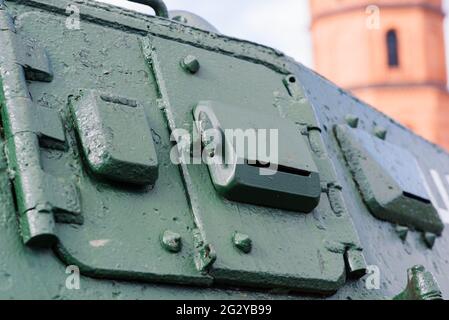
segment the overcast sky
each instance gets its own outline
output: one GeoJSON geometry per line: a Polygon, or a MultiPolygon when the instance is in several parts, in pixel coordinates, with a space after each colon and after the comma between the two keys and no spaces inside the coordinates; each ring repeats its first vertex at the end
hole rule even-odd
{"type": "MultiPolygon", "coordinates": [[[[297,60],[310,66],[312,61],[309,31],[309,12],[307,0],[164,0],[169,10],[177,9],[190,11],[203,17],[216,27],[223,34],[257,42],[276,48],[293,57],[297,60]]],[[[132,4],[128,1],[122,0],[101,0],[99,1],[125,6],[153,14],[151,10],[139,4],[132,4]]]]}
{"type": "MultiPolygon", "coordinates": [[[[216,27],[223,34],[249,40],[270,46],[280,50],[299,61],[308,66],[313,67],[311,43],[309,33],[309,26],[310,22],[308,0],[164,0],[169,10],[180,9],[190,11],[203,17],[216,27]]],[[[152,10],[143,5],[133,4],[125,0],[98,0],[119,5],[153,14],[152,10]]],[[[449,22],[446,18],[446,47],[448,47],[449,22]]],[[[449,0],[444,0],[446,13],[449,8],[449,0]]],[[[445,52],[449,53],[448,48],[445,52]]]]}

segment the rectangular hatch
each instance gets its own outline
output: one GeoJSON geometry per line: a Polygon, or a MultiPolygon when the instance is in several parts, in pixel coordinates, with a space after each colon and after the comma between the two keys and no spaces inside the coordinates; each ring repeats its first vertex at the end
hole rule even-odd
{"type": "Polygon", "coordinates": [[[227,199],[241,202],[306,213],[311,212],[318,204],[321,194],[321,188],[318,170],[312,157],[311,151],[299,130],[291,121],[275,116],[268,116],[261,113],[254,113],[242,106],[236,107],[213,101],[203,101],[198,103],[194,110],[195,123],[204,147],[214,150],[208,162],[209,170],[213,184],[218,192],[227,199]]]}

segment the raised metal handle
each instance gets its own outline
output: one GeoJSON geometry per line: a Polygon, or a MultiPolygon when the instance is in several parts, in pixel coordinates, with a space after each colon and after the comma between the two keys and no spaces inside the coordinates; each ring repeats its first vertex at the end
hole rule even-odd
{"type": "Polygon", "coordinates": [[[160,17],[169,18],[168,10],[167,7],[163,1],[164,0],[129,0],[129,1],[146,5],[151,7],[155,11],[156,15],[160,17]]]}

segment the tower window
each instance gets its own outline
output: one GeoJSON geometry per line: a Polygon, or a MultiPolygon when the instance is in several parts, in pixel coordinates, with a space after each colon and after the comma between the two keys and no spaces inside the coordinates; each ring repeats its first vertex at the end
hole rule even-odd
{"type": "Polygon", "coordinates": [[[398,67],[399,65],[398,45],[398,41],[397,34],[396,30],[388,30],[386,38],[387,42],[388,58],[388,63],[389,67],[398,67]]]}

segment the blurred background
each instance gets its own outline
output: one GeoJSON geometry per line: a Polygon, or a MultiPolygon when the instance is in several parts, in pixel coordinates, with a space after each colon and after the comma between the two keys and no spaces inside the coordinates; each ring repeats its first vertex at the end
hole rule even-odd
{"type": "MultiPolygon", "coordinates": [[[[223,34],[256,42],[276,48],[323,75],[427,139],[449,150],[449,99],[447,77],[447,67],[449,36],[449,20],[445,18],[445,9],[449,7],[449,0],[225,0],[164,0],[170,10],[178,9],[190,11],[203,17],[216,27],[223,34]]],[[[145,6],[122,0],[98,0],[151,14],[152,10],[145,6]]]]}

